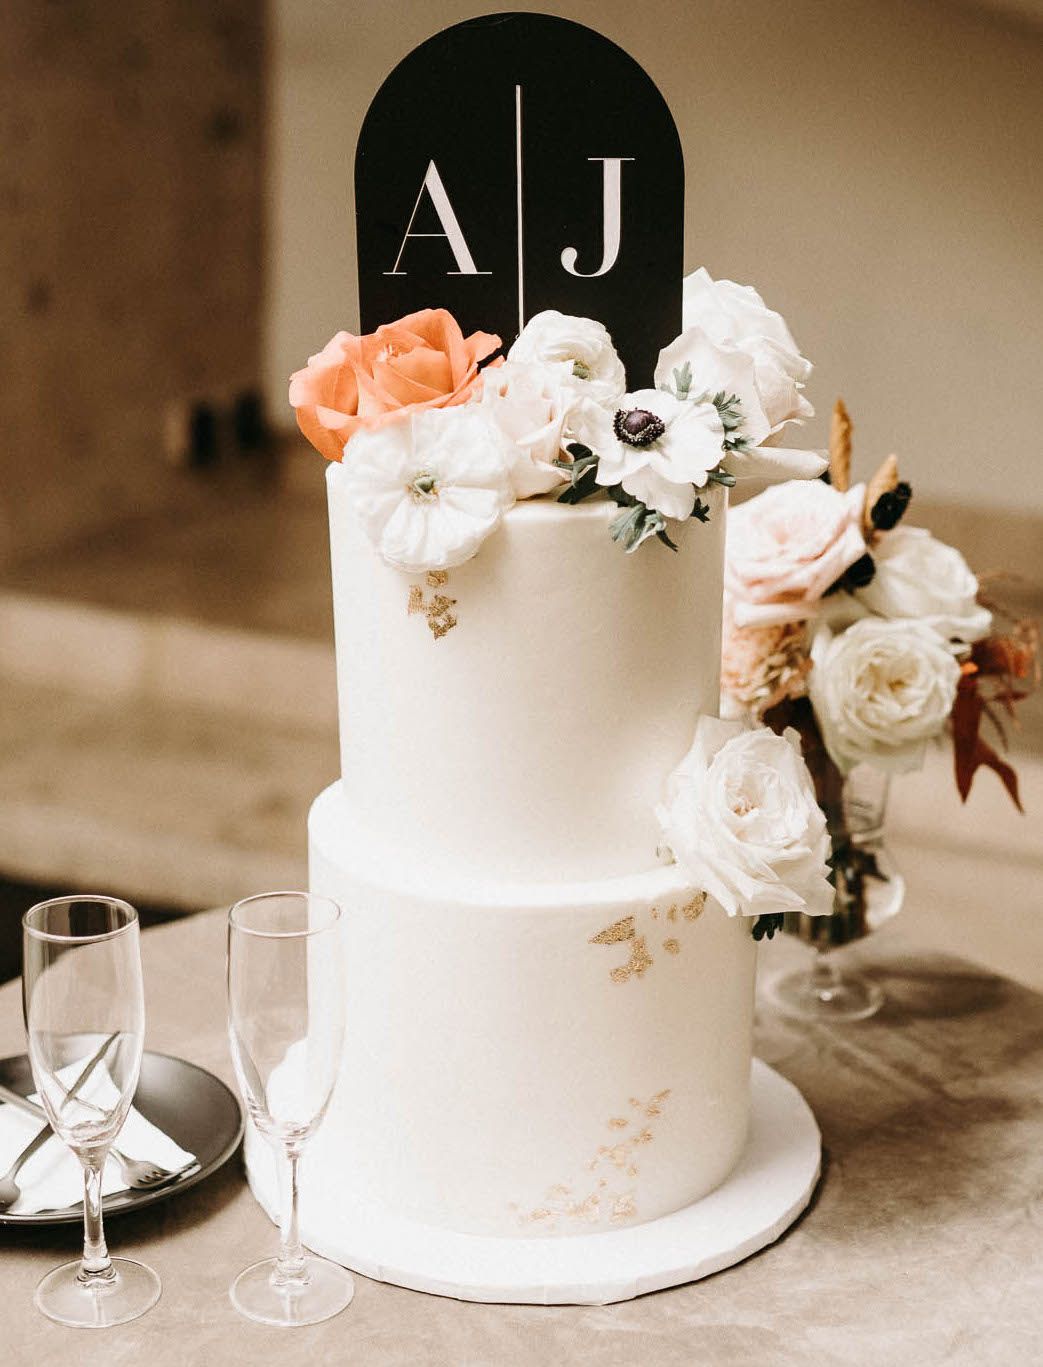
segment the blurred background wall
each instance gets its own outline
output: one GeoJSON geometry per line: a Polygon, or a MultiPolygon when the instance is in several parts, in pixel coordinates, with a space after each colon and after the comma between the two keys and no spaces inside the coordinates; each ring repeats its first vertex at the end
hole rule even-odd
{"type": "Polygon", "coordinates": [[[0,45],[0,390],[0,564],[141,515],[184,508],[195,490],[163,458],[164,429],[189,403],[256,385],[260,362],[265,11],[262,0],[3,0],[0,45]]]}
{"type": "MultiPolygon", "coordinates": [[[[786,318],[816,370],[808,391],[819,412],[810,440],[823,446],[833,397],[842,393],[856,421],[858,448],[867,466],[894,448],[920,496],[1043,512],[1040,355],[1043,342],[1043,26],[1043,6],[1022,0],[1021,12],[935,0],[629,0],[571,0],[555,6],[529,5],[594,26],[637,58],[663,91],[680,131],[687,167],[686,266],[755,285],[786,318]]],[[[398,0],[393,8],[328,0],[274,0],[271,54],[271,124],[267,173],[268,269],[265,321],[265,379],[274,414],[285,413],[285,377],[340,327],[357,327],[351,176],[357,127],[381,80],[405,52],[437,30],[495,6],[458,0],[398,0]]]]}
{"type": "MultiPolygon", "coordinates": [[[[20,911],[41,892],[103,886],[156,911],[197,909],[268,887],[305,884],[305,819],[310,801],[337,773],[336,703],[322,459],[293,432],[285,379],[339,327],[356,327],[352,160],[361,117],[381,81],[403,55],[438,29],[496,6],[493,0],[3,0],[0,68],[0,979],[15,961],[20,911]],[[229,420],[237,397],[261,390],[280,433],[248,442],[229,420]],[[191,440],[201,412],[212,420],[211,446],[191,440]]],[[[574,0],[551,11],[593,26],[634,54],[660,85],[676,116],[687,160],[687,266],[758,285],[816,364],[809,392],[820,413],[806,435],[823,444],[833,397],[842,392],[856,419],[856,471],[864,475],[892,448],[916,488],[913,519],[959,547],[978,571],[1003,564],[1025,576],[1017,608],[1043,618],[1043,481],[1039,464],[1043,293],[1043,0],[574,0]]],[[[1029,818],[1016,812],[991,774],[960,808],[944,753],[901,787],[893,822],[912,915],[936,917],[930,933],[1016,976],[1043,959],[1038,898],[1043,857],[1043,697],[1033,698],[1015,744],[1029,818]],[[982,890],[1009,930],[982,914],[982,890]]]]}

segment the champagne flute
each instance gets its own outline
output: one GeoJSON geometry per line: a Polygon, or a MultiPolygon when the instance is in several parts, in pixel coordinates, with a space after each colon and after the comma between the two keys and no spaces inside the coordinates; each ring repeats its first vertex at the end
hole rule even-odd
{"type": "Polygon", "coordinates": [[[107,1155],[129,1112],[138,1081],[144,1038],[144,1005],[137,913],[128,903],[110,896],[80,895],[47,900],[32,907],[23,918],[23,999],[29,1058],[34,1082],[52,1128],[83,1164],[85,1237],[82,1260],[59,1266],[45,1277],[35,1292],[38,1308],[53,1321],[77,1327],[106,1327],[132,1320],[152,1307],[160,1296],[160,1279],[151,1268],[135,1260],[108,1257],[102,1222],[102,1177],[107,1155]]]}
{"type": "Polygon", "coordinates": [[[239,1275],[229,1290],[233,1304],[247,1318],[279,1326],[306,1325],[328,1319],[349,1305],[355,1283],[343,1266],[304,1252],[298,1232],[298,1170],[303,1146],[323,1119],[337,1075],[344,1031],[343,977],[338,905],[328,899],[299,892],[261,894],[238,901],[229,911],[227,979],[230,1047],[238,1083],[254,1126],[274,1149],[280,1173],[281,1239],[279,1255],[254,1264],[239,1275]]]}

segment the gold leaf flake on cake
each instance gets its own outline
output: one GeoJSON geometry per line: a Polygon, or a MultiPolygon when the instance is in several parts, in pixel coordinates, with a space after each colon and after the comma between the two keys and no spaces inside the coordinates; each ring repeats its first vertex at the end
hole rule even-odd
{"type": "MultiPolygon", "coordinates": [[[[655,962],[647,945],[654,926],[647,924],[646,933],[639,933],[637,916],[629,915],[619,919],[590,938],[589,943],[602,946],[629,944],[629,955],[627,961],[610,969],[609,976],[613,982],[626,983],[631,977],[642,978],[655,962]]],[[[673,904],[664,909],[653,905],[644,914],[649,923],[664,920],[674,923],[695,921],[705,908],[707,897],[706,892],[699,892],[683,905],[673,904]]],[[[679,956],[683,943],[675,934],[662,941],[663,949],[671,956],[679,956]]]]}
{"type": "Polygon", "coordinates": [[[590,943],[608,945],[614,944],[633,939],[635,932],[634,916],[627,916],[614,923],[591,938],[590,943]]]}
{"type": "Polygon", "coordinates": [[[632,1218],[637,1212],[636,1203],[632,1195],[628,1194],[614,1199],[611,1210],[611,1218],[613,1222],[618,1222],[624,1219],[632,1218]]]}
{"type": "Polygon", "coordinates": [[[697,919],[704,909],[707,901],[707,894],[704,892],[700,892],[688,903],[681,907],[681,911],[685,920],[690,921],[697,919]]]}
{"type": "Polygon", "coordinates": [[[606,1128],[617,1133],[621,1130],[630,1131],[607,1144],[599,1144],[592,1158],[582,1165],[583,1172],[590,1175],[571,1182],[558,1182],[547,1188],[540,1204],[525,1212],[516,1201],[507,1205],[522,1228],[535,1226],[550,1233],[558,1232],[563,1222],[589,1224],[616,1224],[636,1217],[639,1210],[636,1188],[624,1184],[623,1178],[633,1182],[639,1177],[638,1152],[654,1141],[654,1130],[644,1120],[660,1115],[672,1089],[665,1089],[646,1100],[636,1097],[628,1097],[629,1105],[640,1114],[632,1120],[614,1114],[606,1121],[606,1128]]]}
{"type": "MultiPolygon", "coordinates": [[[[424,590],[420,585],[415,584],[410,586],[407,608],[407,615],[423,614],[435,640],[442,639],[457,623],[458,619],[451,610],[456,604],[457,600],[444,593],[434,593],[430,600],[425,597],[424,590]]],[[[449,572],[442,570],[426,572],[426,583],[428,588],[437,590],[445,587],[449,579],[449,572]]]]}

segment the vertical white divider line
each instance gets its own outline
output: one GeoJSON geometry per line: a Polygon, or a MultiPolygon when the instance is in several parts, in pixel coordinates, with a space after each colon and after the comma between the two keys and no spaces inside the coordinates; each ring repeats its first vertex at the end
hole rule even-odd
{"type": "Polygon", "coordinates": [[[524,297],[523,231],[522,159],[522,88],[517,84],[515,88],[516,138],[516,200],[517,222],[517,263],[518,285],[518,329],[520,334],[525,324],[524,297]]]}

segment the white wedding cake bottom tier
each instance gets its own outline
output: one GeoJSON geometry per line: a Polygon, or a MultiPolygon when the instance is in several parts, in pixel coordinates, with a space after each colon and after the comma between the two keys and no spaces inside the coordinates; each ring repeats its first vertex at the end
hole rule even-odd
{"type": "Polygon", "coordinates": [[[310,886],[343,906],[347,1026],[342,1068],[329,1111],[308,1155],[312,1185],[351,1186],[355,1196],[414,1221],[471,1234],[547,1237],[609,1230],[656,1219],[697,1201],[723,1182],[738,1160],[747,1137],[756,948],[747,918],[729,918],[688,884],[675,866],[585,883],[436,882],[377,853],[364,835],[354,832],[339,783],[318,797],[309,817],[310,886]]]}
{"type": "MultiPolygon", "coordinates": [[[[752,1255],[778,1239],[808,1205],[820,1172],[820,1137],[814,1117],[796,1088],[758,1059],[752,1067],[750,1132],[743,1153],[728,1177],[709,1196],[657,1220],[568,1239],[469,1235],[415,1221],[355,1197],[350,1174],[334,1172],[335,1159],[323,1159],[327,1137],[321,1128],[307,1146],[301,1170],[300,1230],[307,1247],[368,1277],[425,1292],[483,1302],[545,1304],[604,1304],[624,1300],[711,1275],[752,1255]]],[[[247,1122],[244,1154],[251,1188],[268,1215],[277,1220],[280,1204],[274,1151],[247,1122]]]]}

